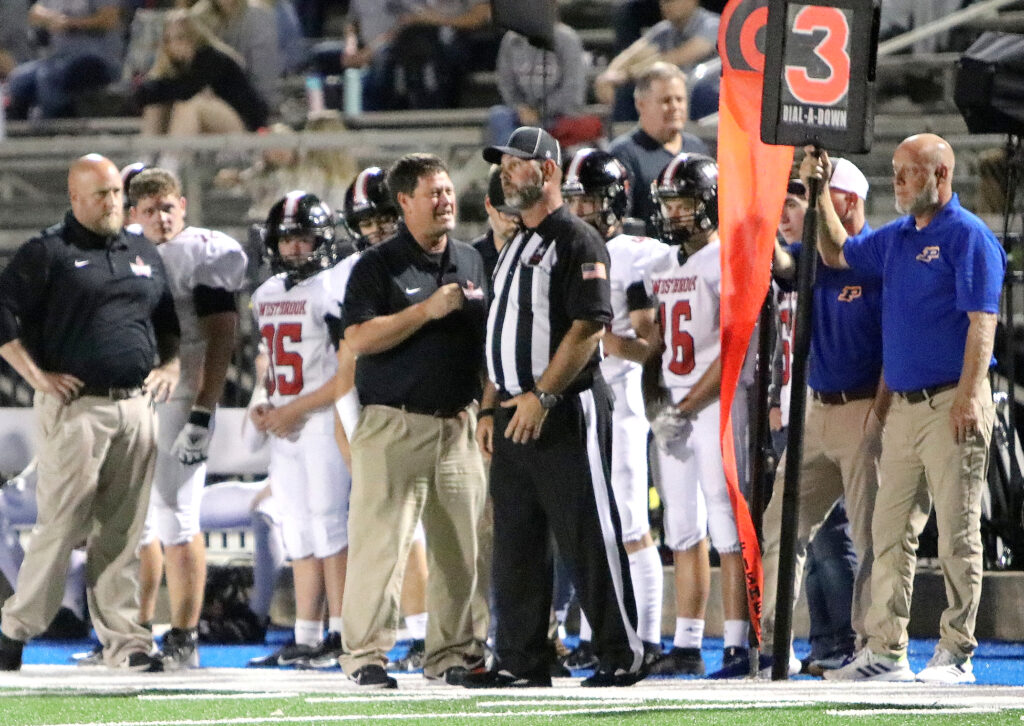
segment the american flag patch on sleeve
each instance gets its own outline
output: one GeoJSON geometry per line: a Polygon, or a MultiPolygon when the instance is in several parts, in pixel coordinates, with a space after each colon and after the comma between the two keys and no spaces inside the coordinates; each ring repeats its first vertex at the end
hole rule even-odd
{"type": "Polygon", "coordinates": [[[606,267],[603,262],[593,262],[591,263],[585,263],[581,266],[582,280],[601,279],[607,279],[606,267]]]}

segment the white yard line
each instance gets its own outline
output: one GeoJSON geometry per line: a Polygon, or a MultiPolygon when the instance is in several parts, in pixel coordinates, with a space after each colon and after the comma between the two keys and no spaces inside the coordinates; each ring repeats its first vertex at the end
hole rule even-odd
{"type": "Polygon", "coordinates": [[[950,708],[916,708],[904,709],[886,708],[864,709],[831,709],[826,711],[827,715],[849,717],[890,715],[899,716],[926,715],[957,715],[970,714],[997,713],[1002,709],[985,707],[966,707],[962,708],[952,707],[950,708]]]}

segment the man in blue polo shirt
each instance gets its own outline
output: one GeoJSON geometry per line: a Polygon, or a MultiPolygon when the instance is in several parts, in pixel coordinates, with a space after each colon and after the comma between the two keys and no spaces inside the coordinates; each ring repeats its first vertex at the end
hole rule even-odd
{"type": "MultiPolygon", "coordinates": [[[[945,581],[948,604],[940,619],[940,638],[933,657],[916,678],[925,682],[973,683],[971,656],[977,644],[974,629],[982,583],[982,546],[980,534],[980,505],[994,415],[988,378],[1006,256],[995,237],[977,217],[963,209],[951,187],[955,158],[949,142],[931,133],[911,136],[898,145],[893,158],[896,209],[907,215],[873,232],[848,239],[823,183],[817,237],[822,258],[830,267],[852,268],[883,277],[882,325],[884,378],[894,394],[883,437],[879,487],[872,526],[874,560],[870,606],[866,618],[867,645],[848,665],[824,674],[832,680],[915,680],[905,655],[917,539],[934,504],[939,532],[939,557],[945,581]]],[[[808,162],[807,173],[828,180],[832,164],[823,152],[816,163],[808,162]]]]}
{"type": "MultiPolygon", "coordinates": [[[[816,547],[843,553],[852,538],[857,564],[853,587],[830,582],[831,597],[824,613],[815,613],[828,624],[835,642],[817,645],[817,667],[835,667],[854,650],[850,627],[863,643],[872,561],[871,522],[878,482],[877,466],[882,426],[890,395],[879,383],[882,367],[881,278],[874,273],[819,267],[813,290],[813,312],[804,443],[800,471],[800,489],[794,594],[798,595],[808,547],[813,538],[816,547]],[[849,516],[849,538],[842,525],[849,516]]],[[[777,467],[775,490],[764,516],[762,637],[766,652],[771,652],[775,615],[785,454],[777,467]]],[[[830,199],[847,235],[865,235],[871,231],[865,220],[864,205],[869,186],[866,178],[851,161],[836,158],[830,186],[830,199]]],[[[775,257],[775,275],[783,280],[795,278],[795,260],[801,257],[802,243],[794,242],[787,251],[778,246],[775,257]]]]}

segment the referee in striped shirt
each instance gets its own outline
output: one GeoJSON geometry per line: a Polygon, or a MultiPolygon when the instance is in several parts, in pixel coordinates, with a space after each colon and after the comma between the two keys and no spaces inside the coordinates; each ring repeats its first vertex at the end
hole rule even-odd
{"type": "Polygon", "coordinates": [[[501,251],[494,274],[494,295],[488,318],[486,348],[488,380],[482,400],[477,439],[485,455],[491,455],[491,489],[494,507],[494,584],[497,626],[497,663],[491,671],[467,676],[467,687],[550,686],[548,666],[552,658],[547,636],[553,577],[552,533],[572,569],[581,605],[593,629],[593,645],[600,665],[584,686],[628,686],[642,678],[642,644],[636,632],[637,618],[626,553],[621,544],[621,529],[610,481],[611,401],[599,369],[599,342],[612,317],[608,276],[609,257],[599,233],[567,211],[561,196],[560,148],[556,140],[539,127],[520,127],[504,146],[486,148],[484,159],[500,165],[506,203],[520,211],[523,226],[501,251]]]}

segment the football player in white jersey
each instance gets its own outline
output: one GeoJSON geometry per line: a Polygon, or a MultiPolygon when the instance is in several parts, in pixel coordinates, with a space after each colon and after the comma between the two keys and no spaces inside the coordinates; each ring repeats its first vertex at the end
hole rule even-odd
{"type": "MultiPolygon", "coordinates": [[[[375,165],[362,170],[346,191],[344,203],[344,223],[355,243],[357,252],[347,257],[332,268],[332,290],[340,306],[343,301],[349,277],[362,251],[385,240],[397,232],[400,210],[386,184],[386,171],[375,165]]],[[[407,562],[401,601],[407,630],[412,641],[409,651],[404,657],[389,665],[389,669],[405,671],[422,669],[427,621],[426,600],[427,565],[423,526],[418,524],[407,562]]],[[[336,394],[340,426],[336,428],[336,437],[346,462],[350,462],[348,442],[354,432],[360,409],[358,397],[354,384],[355,357],[342,337],[338,342],[338,386],[336,394]]]]}
{"type": "Polygon", "coordinates": [[[334,438],[337,359],[334,345],[340,320],[336,296],[331,290],[331,270],[335,226],[332,211],[313,194],[293,190],[272,207],[265,226],[265,243],[275,274],[253,293],[252,306],[262,340],[257,372],[266,372],[250,406],[250,417],[257,430],[271,436],[270,486],[279,507],[285,549],[292,562],[296,602],[295,641],[272,655],[250,661],[251,666],[297,665],[332,666],[341,651],[341,607],[347,560],[347,525],[350,478],[334,438]],[[322,617],[325,593],[329,622],[327,638],[323,638],[322,617]]]}
{"type": "MultiPolygon", "coordinates": [[[[596,229],[606,241],[610,259],[610,279],[613,320],[603,339],[605,357],[600,368],[614,395],[611,472],[611,481],[619,514],[622,541],[627,553],[638,613],[638,634],[644,642],[645,658],[652,660],[661,653],[661,611],[663,592],[663,576],[660,556],[650,533],[648,485],[647,442],[650,428],[645,415],[641,382],[644,363],[657,354],[661,344],[654,299],[646,292],[641,271],[660,266],[674,253],[657,239],[622,234],[622,221],[628,210],[628,172],[619,161],[605,151],[586,148],[578,150],[567,165],[561,191],[571,211],[596,229]]],[[[580,645],[564,662],[571,668],[595,667],[597,661],[590,644],[591,629],[581,612],[580,645]]]]}
{"type": "Polygon", "coordinates": [[[151,621],[160,572],[160,546],[162,542],[171,611],[171,629],[164,637],[161,652],[165,670],[198,666],[197,631],[206,576],[205,545],[199,524],[199,502],[206,475],[205,463],[212,431],[214,410],[221,396],[234,345],[237,320],[236,294],[244,284],[247,258],[237,241],[219,232],[185,225],[186,203],[179,180],[167,170],[152,168],[134,174],[129,189],[130,219],[157,248],[165,265],[181,327],[180,382],[168,401],[156,405],[159,425],[158,448],[149,513],[141,543],[143,561],[140,621],[151,621]]]}
{"type": "Polygon", "coordinates": [[[719,398],[721,378],[719,310],[721,282],[720,245],[717,230],[717,166],[712,158],[697,154],[680,153],[667,165],[651,188],[658,202],[658,225],[673,254],[645,272],[647,288],[657,299],[665,346],[661,364],[664,398],[652,423],[656,441],[661,494],[665,507],[665,542],[674,551],[677,614],[673,649],[652,665],[651,674],[704,674],[701,650],[710,579],[707,534],[720,555],[724,621],[724,663],[719,675],[747,674],[748,623],[745,578],[737,526],[729,498],[719,440],[719,398]]]}

